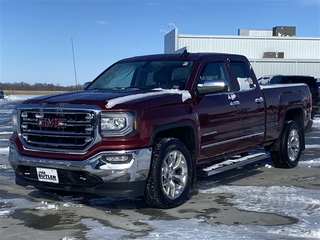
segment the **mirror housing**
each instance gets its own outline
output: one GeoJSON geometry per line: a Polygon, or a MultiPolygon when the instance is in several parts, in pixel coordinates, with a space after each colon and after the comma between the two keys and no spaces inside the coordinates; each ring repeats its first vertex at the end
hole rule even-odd
{"type": "Polygon", "coordinates": [[[85,89],[92,83],[90,82],[85,82],[83,85],[83,89],[85,89]]]}
{"type": "Polygon", "coordinates": [[[201,95],[210,94],[215,93],[228,91],[229,86],[227,81],[223,79],[208,79],[210,80],[206,80],[202,83],[198,83],[196,88],[198,93],[201,95]]]}

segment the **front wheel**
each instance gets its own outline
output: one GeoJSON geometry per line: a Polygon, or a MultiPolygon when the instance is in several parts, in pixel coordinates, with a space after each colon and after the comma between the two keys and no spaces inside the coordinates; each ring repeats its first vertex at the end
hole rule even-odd
{"type": "Polygon", "coordinates": [[[285,168],[291,168],[296,167],[299,161],[301,153],[301,148],[302,136],[301,131],[299,127],[295,122],[291,121],[286,124],[285,127],[283,134],[281,138],[280,143],[279,150],[270,152],[271,157],[276,166],[276,167],[285,168]]]}
{"type": "Polygon", "coordinates": [[[156,140],[153,148],[152,159],[149,176],[146,183],[145,194],[145,200],[150,207],[162,208],[166,209],[176,207],[182,204],[185,200],[189,191],[191,183],[191,157],[189,152],[185,145],[180,140],[173,138],[161,138],[156,140]]]}

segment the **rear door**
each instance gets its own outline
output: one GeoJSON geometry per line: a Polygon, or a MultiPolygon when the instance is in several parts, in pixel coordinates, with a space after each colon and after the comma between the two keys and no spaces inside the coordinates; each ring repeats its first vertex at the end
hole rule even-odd
{"type": "Polygon", "coordinates": [[[235,140],[239,137],[239,133],[241,130],[241,108],[238,107],[239,97],[237,93],[233,92],[226,66],[225,59],[217,60],[216,58],[206,62],[201,71],[197,84],[201,84],[206,80],[219,80],[224,79],[229,83],[229,87],[227,91],[199,96],[196,104],[200,125],[201,142],[200,153],[200,159],[204,160],[211,157],[222,155],[226,152],[236,148],[235,144],[237,144],[235,140]]]}
{"type": "Polygon", "coordinates": [[[234,92],[239,96],[240,102],[239,108],[241,109],[241,125],[240,138],[244,148],[260,145],[264,141],[265,129],[265,107],[264,98],[261,90],[259,86],[255,80],[256,78],[253,71],[251,66],[246,59],[238,56],[234,56],[229,58],[229,62],[231,71],[230,75],[232,75],[236,80],[238,84],[238,89],[234,92]]]}

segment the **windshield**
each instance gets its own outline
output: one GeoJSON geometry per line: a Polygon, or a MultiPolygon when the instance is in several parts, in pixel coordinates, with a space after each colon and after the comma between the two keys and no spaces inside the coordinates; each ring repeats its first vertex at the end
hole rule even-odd
{"type": "Polygon", "coordinates": [[[193,64],[193,61],[142,61],[140,62],[124,62],[115,64],[96,79],[87,89],[104,89],[127,88],[151,88],[178,89],[184,89],[187,79],[193,64]]]}

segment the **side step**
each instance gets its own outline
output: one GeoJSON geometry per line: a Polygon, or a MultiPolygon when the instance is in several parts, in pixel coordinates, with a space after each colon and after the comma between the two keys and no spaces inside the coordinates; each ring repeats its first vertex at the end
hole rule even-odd
{"type": "Polygon", "coordinates": [[[257,153],[249,155],[243,157],[237,156],[231,158],[219,163],[211,165],[199,170],[198,175],[204,177],[210,176],[219,173],[235,168],[241,166],[254,162],[267,158],[269,156],[265,153],[257,153]]]}

